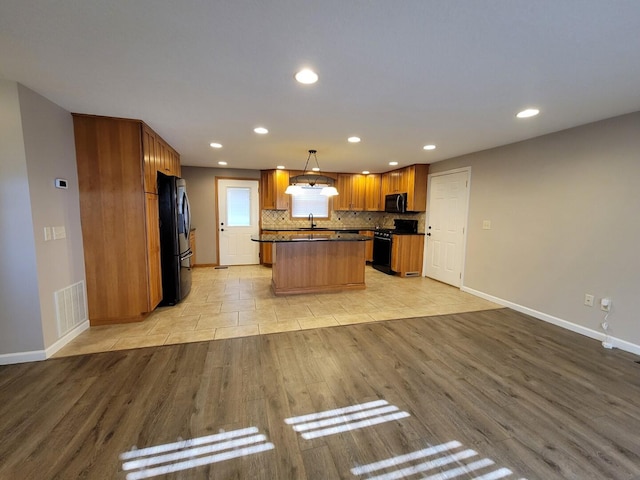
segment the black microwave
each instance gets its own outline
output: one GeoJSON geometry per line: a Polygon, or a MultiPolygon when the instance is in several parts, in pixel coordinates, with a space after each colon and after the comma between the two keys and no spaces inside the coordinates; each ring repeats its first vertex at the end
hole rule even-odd
{"type": "Polygon", "coordinates": [[[391,194],[385,196],[385,212],[390,213],[402,213],[406,212],[407,198],[407,193],[400,193],[398,194],[391,194]]]}

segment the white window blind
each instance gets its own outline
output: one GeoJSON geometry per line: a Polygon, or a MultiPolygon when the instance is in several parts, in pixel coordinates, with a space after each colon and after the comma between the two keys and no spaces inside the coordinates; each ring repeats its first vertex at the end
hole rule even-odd
{"type": "Polygon", "coordinates": [[[232,227],[234,226],[239,227],[251,225],[251,188],[227,187],[227,224],[232,227]]]}
{"type": "Polygon", "coordinates": [[[305,218],[312,214],[316,217],[329,217],[329,197],[320,194],[322,187],[302,187],[302,194],[292,196],[292,217],[296,218],[305,218]]]}

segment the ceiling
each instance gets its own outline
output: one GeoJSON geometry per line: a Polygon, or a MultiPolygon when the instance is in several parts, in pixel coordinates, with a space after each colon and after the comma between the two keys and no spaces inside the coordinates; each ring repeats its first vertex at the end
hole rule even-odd
{"type": "Polygon", "coordinates": [[[230,168],[273,168],[277,165],[302,170],[309,149],[315,149],[323,171],[387,171],[391,160],[403,165],[428,163],[529,138],[640,109],[640,1],[636,0],[305,0],[60,0],[0,0],[0,78],[20,82],[71,112],[143,119],[180,152],[183,165],[216,167],[225,160],[230,168]],[[301,85],[294,80],[295,72],[306,65],[320,75],[316,85],[301,85]],[[532,105],[540,109],[540,116],[525,120],[515,119],[516,112],[532,105]],[[261,136],[252,131],[257,126],[267,127],[271,133],[261,136]],[[358,145],[346,142],[353,134],[363,139],[358,145]],[[422,150],[425,144],[436,144],[435,151],[422,150]],[[222,149],[210,148],[210,141],[222,143],[222,149]]]}

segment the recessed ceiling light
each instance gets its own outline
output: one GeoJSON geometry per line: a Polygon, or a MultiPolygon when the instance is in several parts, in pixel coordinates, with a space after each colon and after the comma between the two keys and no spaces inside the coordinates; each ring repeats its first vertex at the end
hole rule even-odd
{"type": "Polygon", "coordinates": [[[255,129],[254,127],[254,132],[258,134],[266,134],[268,133],[268,129],[263,127],[256,127],[255,129]]]}
{"type": "Polygon", "coordinates": [[[279,165],[275,168],[280,169],[285,169],[285,166],[281,165],[279,165]]]}
{"type": "Polygon", "coordinates": [[[393,162],[389,162],[390,167],[391,166],[395,166],[398,165],[398,162],[396,161],[391,161],[393,162]]]}
{"type": "Polygon", "coordinates": [[[430,144],[423,146],[424,151],[425,150],[432,150],[436,149],[436,145],[430,144]]]}
{"type": "Polygon", "coordinates": [[[348,142],[353,143],[359,143],[361,141],[360,137],[354,136],[348,138],[348,142]]]}
{"type": "Polygon", "coordinates": [[[221,165],[227,165],[227,162],[225,161],[219,161],[218,164],[221,165]]]}
{"type": "Polygon", "coordinates": [[[318,80],[318,75],[313,71],[307,68],[301,70],[295,74],[295,78],[299,83],[306,84],[315,84],[318,80]]]}
{"type": "Polygon", "coordinates": [[[222,148],[222,144],[214,142],[210,143],[210,145],[212,148],[222,148]]]}
{"type": "Polygon", "coordinates": [[[314,167],[313,166],[312,171],[316,172],[320,171],[320,168],[318,167],[314,167]]]}
{"type": "Polygon", "coordinates": [[[529,118],[535,116],[539,114],[539,110],[534,108],[530,108],[519,112],[516,116],[518,118],[529,118]]]}
{"type": "Polygon", "coordinates": [[[361,172],[363,173],[362,174],[366,175],[370,174],[370,172],[366,170],[361,172]]]}

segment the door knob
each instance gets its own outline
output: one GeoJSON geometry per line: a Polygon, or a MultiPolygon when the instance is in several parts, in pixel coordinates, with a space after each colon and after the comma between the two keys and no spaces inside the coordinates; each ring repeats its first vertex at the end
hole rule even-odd
{"type": "Polygon", "coordinates": [[[425,234],[428,236],[431,236],[431,233],[429,232],[425,234]]]}
{"type": "Polygon", "coordinates": [[[222,231],[224,231],[223,227],[221,230],[222,231]]]}

